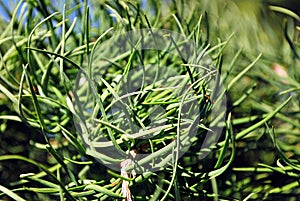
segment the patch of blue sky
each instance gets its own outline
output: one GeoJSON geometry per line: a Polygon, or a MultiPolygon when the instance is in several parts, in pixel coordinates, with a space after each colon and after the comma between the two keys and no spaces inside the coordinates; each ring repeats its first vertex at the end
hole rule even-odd
{"type": "MultiPolygon", "coordinates": [[[[70,26],[77,17],[77,21],[74,29],[76,33],[82,31],[82,26],[84,22],[79,20],[85,20],[84,15],[84,5],[83,1],[79,1],[63,0],[65,1],[57,0],[52,0],[52,4],[53,10],[49,6],[47,9],[50,14],[55,11],[59,11],[61,15],[63,13],[64,5],[66,5],[66,19],[68,19],[68,23],[70,26]],[[83,18],[78,17],[80,14],[83,18]]],[[[1,15],[0,18],[3,18],[6,22],[10,21],[9,13],[11,14],[16,7],[18,0],[0,0],[0,11],[1,15]]],[[[94,28],[99,28],[101,25],[101,21],[100,16],[96,16],[97,11],[99,4],[94,0],[88,0],[87,3],[89,7],[89,12],[90,26],[94,28]]],[[[26,2],[23,2],[17,13],[17,17],[21,22],[20,18],[24,22],[26,22],[26,19],[24,15],[20,16],[21,12],[26,12],[27,6],[28,6],[26,2]]],[[[149,12],[151,12],[147,14],[154,14],[154,8],[149,8],[149,2],[146,0],[141,0],[140,3],[142,10],[149,12]]],[[[44,17],[40,15],[36,8],[34,8],[32,14],[33,19],[37,21],[41,21],[44,17]]],[[[105,8],[107,13],[110,14],[113,21],[117,21],[112,10],[105,8]]],[[[61,26],[56,28],[55,32],[59,35],[63,32],[61,26]]],[[[52,19],[52,26],[56,26],[58,22],[52,19]]],[[[169,0],[164,0],[167,1],[169,0]]]]}
{"type": "MultiPolygon", "coordinates": [[[[81,32],[82,30],[82,23],[84,23],[80,20],[83,20],[85,24],[85,8],[83,3],[72,1],[58,1],[61,3],[57,4],[56,9],[61,13],[63,13],[64,4],[66,5],[66,9],[65,14],[66,14],[65,18],[69,20],[68,24],[72,24],[75,19],[77,20],[74,28],[75,32],[81,32]],[[81,17],[78,16],[82,15],[81,16],[81,17]]],[[[100,20],[92,20],[94,19],[90,16],[93,16],[94,12],[94,8],[93,4],[89,1],[87,1],[87,5],[89,6],[89,17],[90,21],[89,22],[91,27],[99,27],[100,25],[100,20]]],[[[60,35],[61,33],[61,28],[58,28],[57,30],[60,35]]]]}
{"type": "Polygon", "coordinates": [[[15,6],[15,0],[13,1],[6,0],[2,0],[2,2],[0,2],[0,10],[1,18],[5,21],[7,22],[10,21],[10,16],[9,14],[12,9],[11,8],[13,3],[15,6]]]}
{"type": "MultiPolygon", "coordinates": [[[[1,17],[4,21],[9,22],[11,20],[11,16],[13,13],[18,3],[18,1],[16,0],[2,0],[2,2],[0,2],[0,9],[1,17]]],[[[19,19],[23,17],[23,16],[20,14],[26,10],[26,9],[27,8],[23,7],[24,3],[25,2],[23,2],[18,10],[17,14],[17,18],[19,19]]]]}
{"type": "MultiPolygon", "coordinates": [[[[53,7],[62,14],[64,8],[64,4],[66,4],[66,19],[70,19],[69,20],[71,24],[75,18],[81,13],[81,15],[84,15],[84,8],[83,3],[79,2],[78,3],[77,5],[75,1],[67,1],[53,0],[52,3],[53,7]]],[[[0,0],[0,16],[4,21],[9,22],[11,19],[11,15],[15,9],[19,1],[15,0],[0,0]]],[[[20,16],[22,12],[23,14],[28,9],[27,4],[28,3],[23,2],[17,12],[17,19],[23,18],[25,17],[24,15],[20,16]]],[[[90,15],[94,14],[93,13],[93,5],[88,0],[88,4],[90,8],[90,15]]],[[[77,22],[77,23],[74,29],[79,31],[81,26],[81,22],[77,22]]],[[[32,15],[33,18],[37,17],[38,13],[36,9],[33,9],[32,15]]],[[[54,12],[54,10],[47,8],[50,14],[54,12]]],[[[100,26],[99,21],[96,23],[91,25],[96,26],[100,26]]],[[[53,21],[53,26],[54,26],[58,23],[54,21],[53,21]]]]}

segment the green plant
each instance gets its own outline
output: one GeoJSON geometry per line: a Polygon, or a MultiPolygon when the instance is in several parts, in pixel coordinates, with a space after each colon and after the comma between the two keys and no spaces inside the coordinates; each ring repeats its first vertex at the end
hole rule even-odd
{"type": "MultiPolygon", "coordinates": [[[[0,37],[1,62],[0,67],[1,134],[0,181],[1,199],[8,196],[16,200],[103,200],[124,199],[121,185],[128,185],[134,200],[249,200],[282,198],[296,200],[299,193],[299,119],[297,98],[299,89],[298,60],[298,29],[292,19],[299,20],[294,13],[279,7],[267,7],[263,3],[249,11],[241,9],[250,2],[201,1],[196,3],[187,1],[149,1],[145,2],[117,1],[83,1],[69,1],[56,7],[49,0],[35,1],[21,1],[12,9],[7,8],[10,18],[9,22],[1,21],[1,27],[5,27],[0,37]],[[201,110],[196,135],[189,140],[190,146],[180,158],[176,155],[175,160],[168,160],[169,166],[162,165],[160,170],[155,172],[145,171],[131,178],[97,162],[109,160],[97,154],[97,149],[88,149],[76,124],[81,119],[82,128],[87,128],[88,134],[107,133],[106,138],[119,152],[137,150],[148,153],[159,151],[175,140],[181,141],[178,130],[181,124],[186,97],[192,99],[201,110]],[[169,38],[170,45],[159,51],[146,51],[135,47],[141,41],[136,41],[119,55],[120,48],[109,42],[116,34],[145,29],[149,35],[154,28],[171,30],[178,33],[196,44],[195,54],[200,58],[199,63],[184,59],[186,41],[169,38]],[[135,127],[121,126],[132,122],[144,128],[145,134],[157,133],[157,128],[150,127],[153,120],[164,120],[163,128],[152,140],[123,137],[128,131],[133,132],[135,127]],[[217,144],[207,148],[208,155],[202,159],[200,147],[211,125],[224,130],[217,144]],[[166,87],[183,86],[189,89],[181,93],[164,88],[162,74],[174,73],[168,77],[172,82],[166,87]],[[124,86],[129,82],[138,83],[142,80],[145,87],[143,93],[135,94],[124,86]],[[146,81],[149,76],[158,72],[149,67],[154,64],[168,68],[153,78],[153,86],[146,81]],[[126,118],[120,113],[109,113],[114,108],[131,107],[126,118]],[[90,85],[77,88],[79,71],[90,85]],[[83,117],[97,118],[91,130],[83,117]],[[219,100],[227,96],[227,108],[218,107],[219,100]],[[214,119],[210,119],[211,110],[223,108],[214,119]],[[283,66],[289,66],[287,74],[276,73],[276,67],[284,70],[283,66]],[[154,112],[155,105],[164,108],[164,114],[154,112]],[[85,96],[90,90],[99,92],[96,97],[85,96]],[[120,94],[130,96],[120,106],[120,94]],[[246,23],[236,26],[237,15],[246,23]],[[89,77],[91,71],[96,69],[100,76],[89,77]],[[136,65],[144,65],[141,69],[133,70],[136,65]],[[263,19],[269,12],[273,17],[263,19]],[[111,57],[103,62],[103,55],[111,57]],[[12,171],[18,172],[9,178],[12,171]],[[76,100],[77,95],[80,99],[80,105],[76,100]],[[171,51],[178,56],[170,56],[171,51]],[[80,109],[84,102],[85,110],[80,109]]],[[[150,162],[155,157],[148,157],[150,162]]]]}

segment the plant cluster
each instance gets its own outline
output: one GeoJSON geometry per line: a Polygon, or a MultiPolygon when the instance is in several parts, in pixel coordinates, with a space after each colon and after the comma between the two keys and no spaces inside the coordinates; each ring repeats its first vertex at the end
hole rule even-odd
{"type": "Polygon", "coordinates": [[[121,0],[111,1],[77,0],[54,4],[47,0],[22,0],[15,4],[0,3],[4,17],[0,21],[0,82],[0,199],[31,200],[219,200],[299,200],[300,145],[299,140],[300,129],[299,102],[300,79],[299,68],[299,15],[285,8],[268,4],[259,0],[256,5],[248,1],[186,1],[180,0],[166,1],[152,0],[139,2],[121,0]],[[137,167],[125,166],[141,154],[145,155],[137,167]],[[144,164],[154,164],[151,168],[144,164]]]}

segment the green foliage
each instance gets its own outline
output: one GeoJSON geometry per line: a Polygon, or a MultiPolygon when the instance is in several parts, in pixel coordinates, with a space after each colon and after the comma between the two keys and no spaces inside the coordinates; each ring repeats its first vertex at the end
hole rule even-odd
{"type": "MultiPolygon", "coordinates": [[[[299,135],[300,131],[299,100],[300,79],[299,60],[299,15],[280,6],[270,6],[260,0],[255,4],[250,1],[178,1],[92,1],[66,1],[57,5],[47,0],[27,0],[8,7],[1,3],[10,18],[0,20],[0,75],[0,199],[33,200],[122,200],[122,182],[128,181],[133,200],[272,200],[296,200],[300,198],[299,178],[300,166],[299,135]],[[172,140],[180,140],[191,145],[183,156],[177,160],[155,172],[148,172],[128,178],[106,167],[92,156],[98,156],[102,160],[114,160],[88,150],[73,120],[77,108],[71,103],[75,98],[72,92],[76,84],[76,75],[83,69],[89,71],[94,64],[100,65],[98,46],[115,56],[114,44],[104,43],[116,33],[146,28],[167,29],[179,33],[195,43],[199,48],[195,52],[206,66],[216,66],[217,72],[212,72],[210,79],[226,87],[217,92],[203,80],[198,70],[204,67],[160,52],[145,54],[141,51],[132,51],[110,61],[113,65],[105,71],[96,86],[99,101],[96,109],[91,113],[95,116],[102,114],[97,120],[97,131],[106,132],[105,137],[122,153],[147,144],[144,151],[153,154],[146,162],[165,152],[172,140]],[[126,118],[113,119],[107,111],[111,109],[113,100],[120,100],[116,83],[121,78],[132,77],[133,82],[140,75],[144,75],[144,70],[138,71],[136,76],[129,73],[133,65],[139,63],[141,58],[145,65],[157,62],[172,69],[179,69],[173,83],[180,85],[189,84],[189,90],[197,91],[195,100],[201,107],[201,117],[197,133],[191,141],[185,141],[179,137],[178,129],[181,125],[181,115],[185,96],[189,98],[189,91],[179,97],[174,97],[175,91],[169,91],[161,86],[161,78],[157,75],[152,91],[144,96],[140,95],[124,105],[132,108],[132,113],[128,117],[145,129],[140,135],[147,135],[157,132],[157,128],[147,128],[147,121],[157,105],[163,105],[167,112],[154,118],[167,122],[160,133],[150,140],[139,140],[123,137],[129,131],[120,127],[126,118]],[[210,124],[224,130],[218,144],[207,148],[208,155],[200,160],[203,150],[199,150],[210,124]],[[210,119],[210,113],[225,94],[227,98],[227,111],[221,111],[219,118],[210,119]]],[[[182,44],[173,41],[173,51],[183,55],[182,44]]]]}

